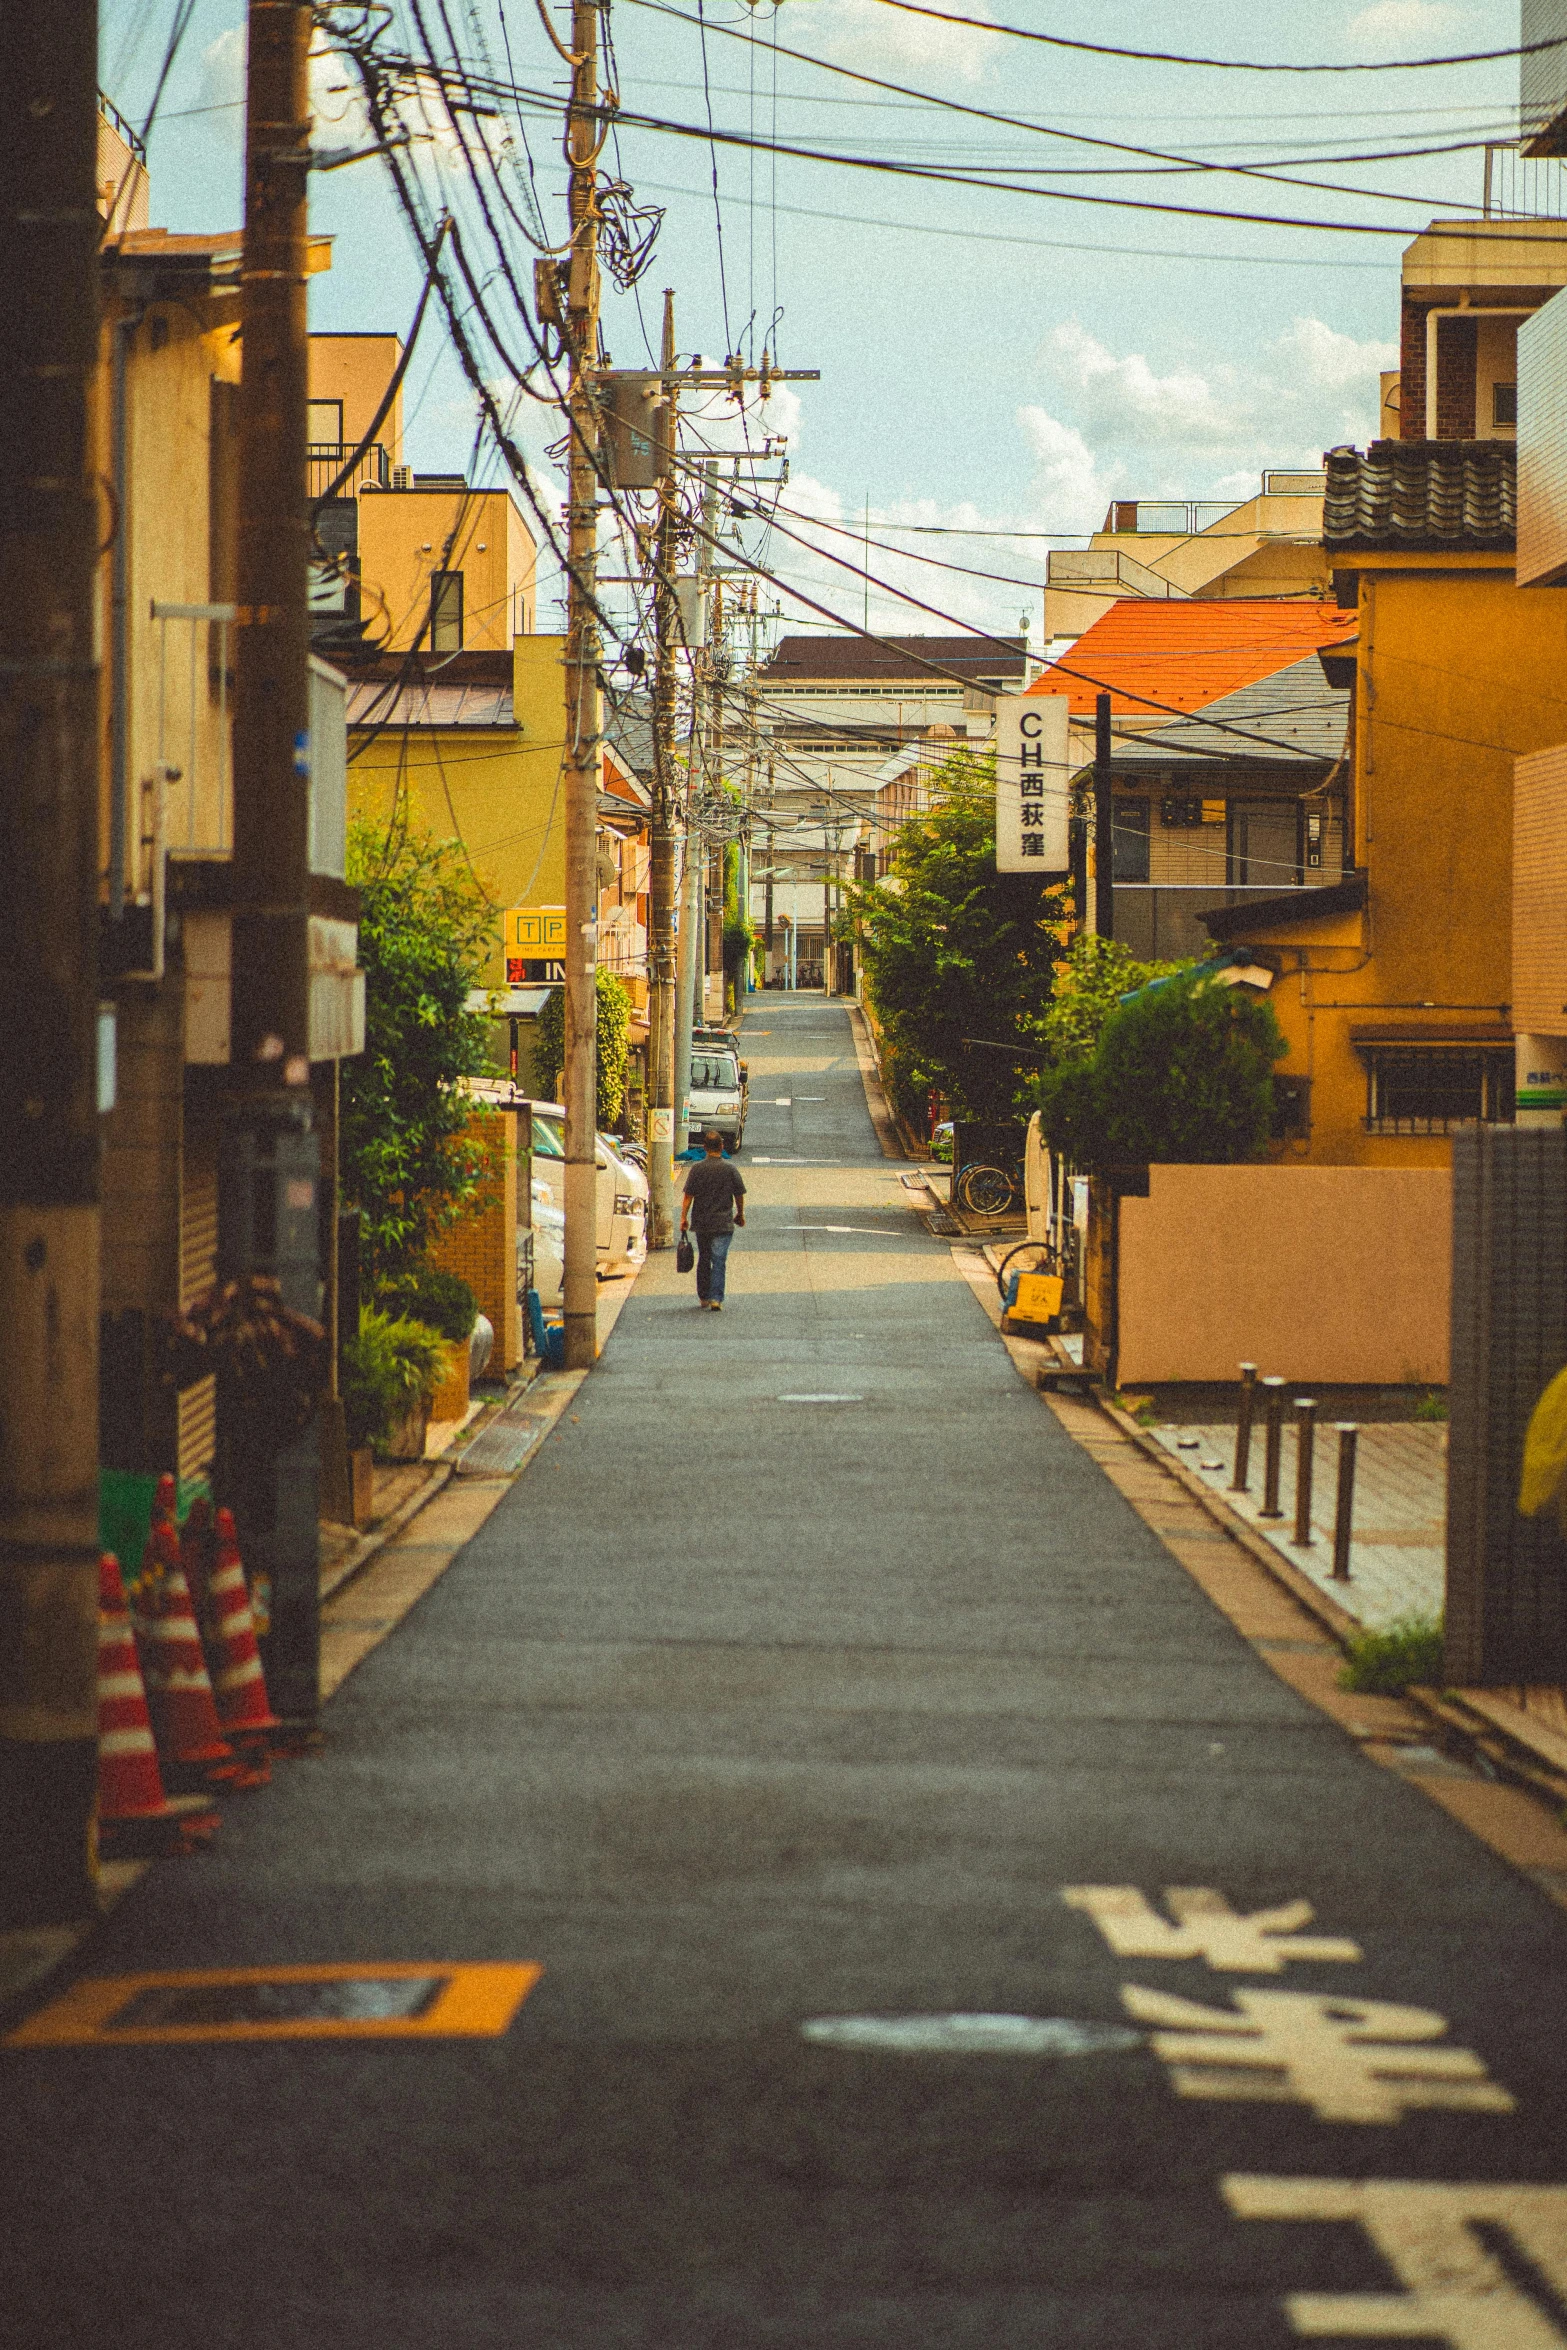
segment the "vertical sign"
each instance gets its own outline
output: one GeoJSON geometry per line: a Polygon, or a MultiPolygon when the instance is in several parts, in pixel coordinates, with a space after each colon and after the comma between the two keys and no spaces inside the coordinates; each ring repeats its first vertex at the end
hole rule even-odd
{"type": "Polygon", "coordinates": [[[997,696],[995,738],[997,781],[997,869],[1003,872],[1033,872],[1041,876],[1065,874],[1069,868],[1070,764],[1068,741],[1069,703],[1066,695],[1013,694],[997,696]]]}

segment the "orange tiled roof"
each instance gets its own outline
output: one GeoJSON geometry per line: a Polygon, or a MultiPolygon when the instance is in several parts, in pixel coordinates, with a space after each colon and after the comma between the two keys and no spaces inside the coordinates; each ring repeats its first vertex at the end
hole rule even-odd
{"type": "Polygon", "coordinates": [[[1357,613],[1339,610],[1329,600],[1271,598],[1195,600],[1120,598],[1085,632],[1059,662],[1048,665],[1028,691],[1038,694],[1067,692],[1073,716],[1092,716],[1098,691],[1110,690],[1114,716],[1132,718],[1197,710],[1355,632],[1357,613]]]}

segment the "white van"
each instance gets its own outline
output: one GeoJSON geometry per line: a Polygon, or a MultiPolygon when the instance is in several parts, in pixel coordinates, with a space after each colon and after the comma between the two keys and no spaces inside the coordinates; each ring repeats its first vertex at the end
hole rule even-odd
{"type": "Polygon", "coordinates": [[[689,1130],[693,1145],[709,1128],[718,1131],[731,1154],[738,1154],[742,1145],[748,1095],[742,1065],[733,1046],[701,1038],[693,1040],[691,1060],[689,1130]]]}

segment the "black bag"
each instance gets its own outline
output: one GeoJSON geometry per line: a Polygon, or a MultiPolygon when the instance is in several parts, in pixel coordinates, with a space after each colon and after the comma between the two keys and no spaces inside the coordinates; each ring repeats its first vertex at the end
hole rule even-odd
{"type": "Polygon", "coordinates": [[[691,1272],[695,1262],[695,1252],[692,1241],[683,1233],[677,1242],[676,1257],[676,1270],[683,1275],[691,1272]]]}

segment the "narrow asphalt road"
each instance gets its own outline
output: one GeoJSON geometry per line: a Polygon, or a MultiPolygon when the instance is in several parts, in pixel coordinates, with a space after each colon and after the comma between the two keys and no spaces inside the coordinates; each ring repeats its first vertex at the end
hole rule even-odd
{"type": "Polygon", "coordinates": [[[15,2048],[0,2052],[0,2139],[9,2186],[0,2249],[0,2331],[9,2349],[341,2350],[1276,2350],[1303,2335],[1532,2350],[1567,2341],[1567,1917],[1279,1681],[1016,1374],[945,1246],[920,1230],[868,1120],[845,1012],[818,997],[774,997],[748,1017],[750,1221],[733,1248],[727,1312],[705,1316],[667,1257],[649,1267],[574,1409],[467,1551],[331,1702],[327,1750],[232,1806],[214,1856],[155,1869],[77,1962],[85,1974],[315,1963],[531,1962],[545,1971],[502,2034],[15,2048]]]}

